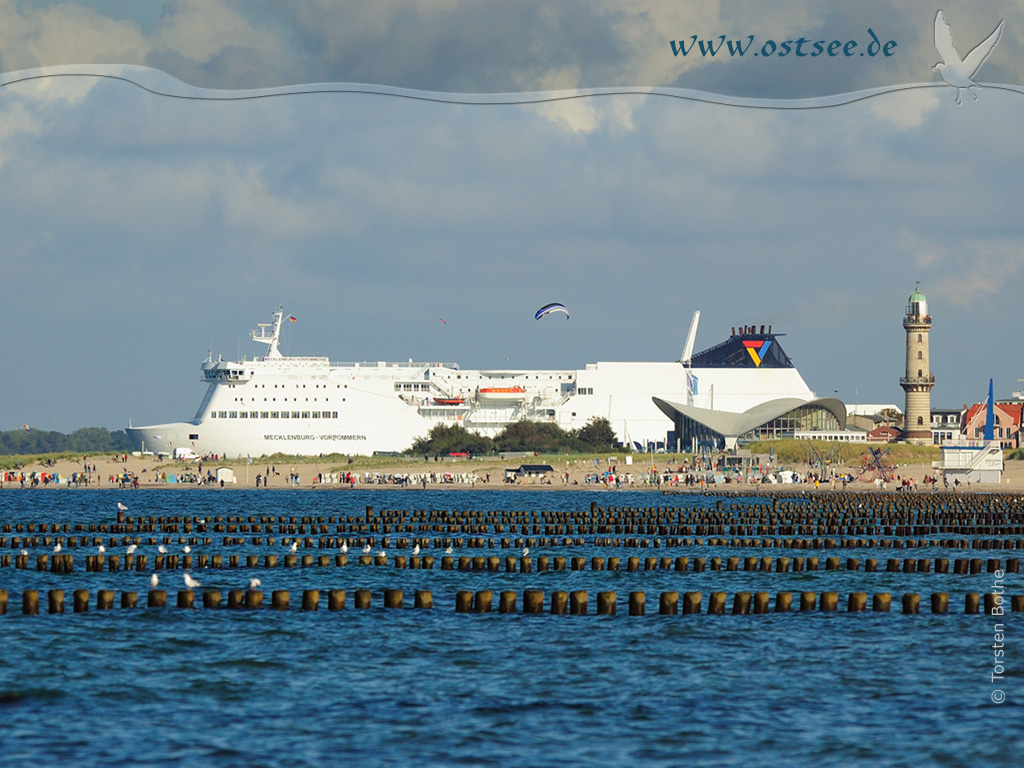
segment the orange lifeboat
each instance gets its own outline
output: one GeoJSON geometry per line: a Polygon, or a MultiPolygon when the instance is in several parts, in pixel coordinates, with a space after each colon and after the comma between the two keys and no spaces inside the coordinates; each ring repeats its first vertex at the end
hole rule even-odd
{"type": "Polygon", "coordinates": [[[434,404],[444,406],[454,406],[463,405],[465,401],[463,397],[447,398],[434,397],[433,400],[434,404]]]}
{"type": "Polygon", "coordinates": [[[480,388],[477,393],[478,397],[481,401],[497,402],[511,402],[522,401],[526,396],[526,391],[524,387],[518,385],[510,387],[494,387],[480,388]]]}

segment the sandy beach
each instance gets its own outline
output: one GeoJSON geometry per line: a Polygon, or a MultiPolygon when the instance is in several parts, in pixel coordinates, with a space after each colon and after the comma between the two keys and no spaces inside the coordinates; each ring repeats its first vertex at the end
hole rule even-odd
{"type": "MultiPolygon", "coordinates": [[[[386,461],[353,459],[352,463],[312,457],[295,458],[286,463],[264,460],[210,460],[202,462],[178,462],[128,454],[126,458],[103,455],[54,462],[50,467],[41,463],[27,464],[18,472],[59,474],[62,483],[37,484],[37,488],[66,488],[68,478],[90,466],[90,482],[80,488],[121,488],[121,477],[137,478],[139,488],[256,488],[259,475],[260,488],[332,490],[373,487],[460,490],[472,489],[581,490],[607,490],[603,484],[586,481],[606,468],[608,463],[595,464],[592,459],[574,457],[551,462],[554,472],[544,477],[519,477],[515,483],[505,482],[505,470],[539,461],[530,457],[512,459],[497,457],[432,461],[395,459],[386,461]],[[190,475],[206,476],[226,466],[234,472],[234,482],[199,484],[185,480],[190,475]],[[386,480],[391,476],[417,475],[416,482],[403,486],[386,480]],[[326,481],[332,473],[339,481],[347,472],[355,475],[355,483],[326,481]],[[176,483],[163,479],[173,475],[176,483]]],[[[688,488],[683,484],[643,484],[641,477],[653,467],[660,473],[668,466],[676,467],[670,454],[633,456],[633,464],[628,466],[620,455],[616,464],[619,476],[632,475],[633,483],[621,482],[618,490],[680,491],[701,489],[688,488]]],[[[1024,489],[1024,461],[1006,461],[1002,483],[961,486],[958,490],[968,492],[988,492],[1024,489]]],[[[918,481],[918,491],[929,491],[922,480],[934,472],[929,463],[897,465],[894,472],[900,477],[918,481]]],[[[759,485],[759,492],[815,489],[812,483],[759,485]]],[[[848,483],[847,491],[895,491],[895,482],[879,488],[872,482],[848,483]]],[[[710,492],[752,492],[753,485],[731,483],[709,487],[710,492]]],[[[3,482],[3,488],[22,488],[19,480],[3,482]]],[[[807,466],[799,464],[788,467],[802,473],[809,471],[807,466]]],[[[848,465],[837,470],[855,473],[860,466],[848,465]]],[[[828,482],[821,482],[817,490],[831,490],[828,482]]]]}

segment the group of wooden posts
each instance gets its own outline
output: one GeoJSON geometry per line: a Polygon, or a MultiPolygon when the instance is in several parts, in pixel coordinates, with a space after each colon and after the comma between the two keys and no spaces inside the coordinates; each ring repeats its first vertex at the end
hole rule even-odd
{"type": "MultiPolygon", "coordinates": [[[[889,558],[882,562],[875,558],[833,557],[730,557],[647,557],[631,556],[624,558],[593,556],[588,562],[591,571],[668,571],[683,572],[724,571],[728,572],[751,571],[784,573],[801,572],[849,570],[871,573],[925,573],[971,575],[987,572],[1020,573],[1020,558],[956,558],[951,562],[949,558],[889,558]]],[[[347,555],[288,554],[282,555],[190,555],[156,555],[153,560],[153,571],[172,570],[258,568],[271,569],[283,564],[285,568],[313,568],[345,567],[350,563],[347,555]]],[[[547,571],[583,571],[588,569],[587,557],[543,556],[536,557],[444,555],[440,557],[440,570],[504,572],[525,574],[547,571]]],[[[36,555],[33,568],[30,554],[0,555],[0,567],[58,573],[74,573],[74,556],[70,554],[36,555]]],[[[150,562],[146,554],[123,555],[85,555],[85,572],[148,571],[150,562]]],[[[392,566],[399,569],[433,569],[437,558],[431,555],[417,556],[397,555],[393,557],[378,555],[357,555],[356,564],[363,566],[392,566]]]]}
{"type": "MultiPolygon", "coordinates": [[[[793,610],[793,593],[781,592],[776,595],[773,609],[768,592],[738,592],[733,597],[731,611],[727,611],[728,595],[724,592],[711,592],[707,600],[706,613],[712,615],[785,613],[793,610]]],[[[544,590],[529,589],[522,593],[522,614],[588,615],[588,591],[553,591],[546,611],[544,590]]],[[[264,593],[259,590],[229,590],[225,606],[220,591],[201,592],[201,604],[203,608],[256,609],[264,607],[264,593]]],[[[704,605],[702,592],[660,592],[658,615],[674,615],[683,614],[700,614],[704,605]]],[[[455,611],[459,613],[489,613],[493,611],[494,592],[490,590],[456,592],[455,611]]],[[[966,593],[963,613],[979,614],[983,605],[985,614],[1007,613],[1004,595],[993,593],[966,593]]],[[[799,592],[799,612],[839,610],[839,593],[799,592]]],[[[617,615],[617,595],[614,591],[597,592],[596,615],[617,615]]],[[[22,592],[22,615],[40,614],[40,593],[36,589],[22,592]]],[[[514,591],[499,592],[498,612],[505,614],[518,612],[519,594],[514,591]]],[[[646,615],[646,593],[632,590],[628,597],[628,615],[641,616],[646,615]]],[[[65,613],[65,590],[52,589],[47,592],[48,613],[59,614],[65,613]]],[[[404,608],[404,595],[401,589],[384,589],[382,606],[387,609],[404,608]]],[[[868,593],[854,592],[848,595],[846,606],[848,612],[868,611],[868,593]]],[[[327,607],[331,612],[346,608],[346,591],[342,589],[327,590],[327,607]]],[[[320,603],[320,590],[309,589],[302,592],[301,611],[318,611],[320,603]]],[[[89,612],[90,598],[89,589],[73,590],[73,613],[89,612]]],[[[270,609],[289,610],[291,606],[290,591],[276,590],[271,593],[270,609]]],[[[98,590],[94,607],[99,611],[115,608],[114,590],[98,590]]],[[[892,594],[876,593],[871,598],[871,612],[890,612],[892,594]]],[[[902,595],[902,614],[920,613],[920,595],[915,592],[902,595]]],[[[931,613],[949,614],[949,594],[931,593],[931,613]]],[[[153,588],[148,592],[146,605],[150,608],[164,608],[167,604],[167,591],[153,588]]],[[[372,608],[372,590],[360,589],[354,591],[354,609],[372,608]]],[[[433,609],[433,597],[431,591],[417,590],[413,598],[415,609],[433,609]]],[[[194,590],[182,590],[177,593],[177,608],[196,608],[194,590]]],[[[120,607],[138,608],[138,592],[121,592],[120,607]]],[[[1009,611],[1024,612],[1024,595],[1015,595],[1010,598],[1009,611]]],[[[8,592],[0,589],[0,616],[8,613],[8,592]]]]}
{"type": "MultiPolygon", "coordinates": [[[[703,506],[665,507],[599,507],[595,501],[588,511],[512,511],[376,510],[368,506],[361,515],[313,516],[276,515],[129,517],[119,510],[116,523],[5,523],[0,526],[0,548],[53,547],[52,553],[0,554],[0,567],[64,574],[75,572],[75,556],[61,547],[182,545],[182,553],[87,554],[83,559],[86,573],[237,568],[324,568],[349,566],[348,554],[312,554],[307,550],[357,546],[394,547],[403,553],[352,554],[355,565],[417,570],[461,571],[528,574],[550,571],[699,572],[705,571],[783,573],[845,570],[872,573],[996,574],[998,578],[1020,573],[1020,558],[877,558],[797,556],[590,556],[511,556],[404,554],[405,549],[455,546],[473,549],[503,547],[678,548],[698,546],[793,549],[942,547],[1010,550],[1024,548],[1024,505],[1013,494],[802,494],[781,492],[755,501],[708,496],[703,506]],[[235,546],[275,546],[275,534],[293,550],[286,554],[189,553],[192,546],[216,550],[211,533],[220,535],[223,550],[235,546]],[[835,538],[874,535],[903,538],[835,538]]],[[[726,592],[660,592],[657,614],[753,614],[840,610],[837,592],[778,592],[773,601],[768,592],[736,592],[730,603],[726,592]]],[[[497,613],[586,615],[590,612],[587,591],[553,591],[546,605],[542,590],[499,591],[497,613]]],[[[205,608],[255,609],[265,606],[262,591],[250,590],[202,591],[200,604],[205,608]]],[[[79,589],[73,591],[72,610],[77,613],[114,608],[115,591],[79,589]]],[[[460,613],[488,613],[494,611],[494,591],[457,591],[454,609],[460,613]]],[[[964,614],[1003,607],[1002,594],[969,592],[964,596],[964,614]]],[[[615,615],[617,592],[598,591],[595,615],[615,615]]],[[[40,591],[26,590],[21,594],[22,614],[40,614],[40,591]]],[[[851,592],[844,603],[848,612],[869,611],[868,592],[851,592]]],[[[64,613],[65,593],[59,588],[45,592],[48,613],[64,613]]],[[[630,591],[627,613],[641,616],[647,612],[644,591],[630,591]]],[[[889,613],[892,595],[881,592],[870,597],[870,611],[889,613]]],[[[284,611],[292,606],[288,590],[274,590],[268,607],[284,611]]],[[[327,590],[327,610],[346,608],[345,589],[327,590]]],[[[302,591],[301,610],[320,610],[320,590],[302,591]]],[[[144,600],[150,609],[167,606],[167,592],[153,587],[144,600]]],[[[949,593],[931,593],[931,613],[949,613],[949,593]]],[[[383,608],[403,608],[402,590],[383,591],[383,608]]],[[[920,595],[902,594],[902,613],[919,613],[920,595]]],[[[371,590],[354,590],[354,608],[371,608],[371,590]]],[[[182,608],[196,607],[195,591],[181,590],[175,603],[182,608]]],[[[137,608],[140,594],[129,591],[119,593],[121,608],[137,608]]],[[[414,608],[433,608],[432,592],[417,590],[414,608]]],[[[1024,596],[1006,594],[1007,610],[1024,611],[1024,596]]],[[[8,612],[8,592],[0,590],[0,615],[8,612]]]]}

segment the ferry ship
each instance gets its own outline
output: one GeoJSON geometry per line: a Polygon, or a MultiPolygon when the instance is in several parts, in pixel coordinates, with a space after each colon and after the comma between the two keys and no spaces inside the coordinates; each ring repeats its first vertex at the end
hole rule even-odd
{"type": "Polygon", "coordinates": [[[743,412],[780,399],[800,404],[815,397],[769,328],[733,327],[730,339],[695,356],[692,352],[700,310],[695,312],[681,358],[663,362],[596,362],[578,370],[462,370],[457,364],[441,362],[332,362],[326,357],[285,356],[279,349],[284,311],[279,308],[270,323],[262,323],[250,334],[252,341],[267,348],[262,356],[234,361],[209,358],[200,366],[207,389],[193,420],[140,427],[129,426],[126,431],[137,452],[173,455],[214,455],[231,458],[272,455],[369,454],[404,451],[437,424],[460,424],[471,432],[494,437],[511,424],[523,419],[553,423],[566,430],[580,428],[596,416],[608,419],[624,447],[639,451],[689,449],[701,427],[665,408],[672,402],[677,411],[689,408],[699,421],[703,412],[743,412]]]}

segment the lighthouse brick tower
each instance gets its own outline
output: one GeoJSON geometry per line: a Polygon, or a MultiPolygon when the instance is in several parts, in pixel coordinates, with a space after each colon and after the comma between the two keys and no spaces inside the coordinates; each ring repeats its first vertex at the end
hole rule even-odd
{"type": "Polygon", "coordinates": [[[903,323],[906,334],[906,374],[899,382],[905,393],[904,432],[902,440],[916,444],[931,444],[930,419],[930,392],[935,382],[929,363],[929,335],[932,319],[928,311],[926,297],[916,288],[909,298],[903,323]]]}

